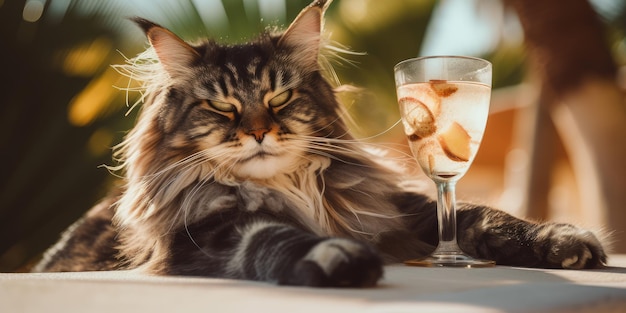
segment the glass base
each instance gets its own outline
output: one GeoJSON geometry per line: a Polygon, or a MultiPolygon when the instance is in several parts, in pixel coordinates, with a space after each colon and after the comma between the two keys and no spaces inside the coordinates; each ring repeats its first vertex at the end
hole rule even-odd
{"type": "Polygon", "coordinates": [[[424,267],[445,267],[468,268],[482,268],[493,267],[496,265],[495,261],[478,259],[475,259],[469,256],[462,254],[436,254],[425,258],[419,259],[406,260],[404,265],[424,267]]]}

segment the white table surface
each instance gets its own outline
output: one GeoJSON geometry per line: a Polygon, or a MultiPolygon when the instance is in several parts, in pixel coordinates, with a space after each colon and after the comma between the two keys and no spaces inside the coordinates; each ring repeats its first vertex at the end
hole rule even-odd
{"type": "Polygon", "coordinates": [[[607,269],[582,271],[525,269],[500,266],[488,269],[454,269],[409,267],[402,265],[393,265],[385,267],[385,278],[378,287],[367,289],[323,289],[277,286],[263,283],[220,279],[148,276],[134,271],[65,273],[0,274],[0,312],[152,312],[284,312],[297,313],[314,312],[318,313],[347,312],[626,312],[626,255],[612,255],[607,269]]]}

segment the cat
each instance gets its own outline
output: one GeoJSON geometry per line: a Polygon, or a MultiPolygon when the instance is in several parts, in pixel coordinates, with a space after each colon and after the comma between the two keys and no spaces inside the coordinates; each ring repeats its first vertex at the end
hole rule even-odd
{"type": "MultiPolygon", "coordinates": [[[[146,33],[151,47],[121,68],[131,76],[144,82],[143,105],[136,124],[114,152],[124,173],[124,186],[98,204],[64,233],[58,243],[47,251],[34,271],[81,271],[135,269],[158,275],[186,275],[263,281],[278,284],[323,287],[374,287],[383,276],[383,265],[428,255],[437,244],[436,201],[413,189],[402,173],[387,165],[388,161],[352,137],[343,118],[345,114],[337,100],[334,87],[324,78],[319,56],[325,44],[322,38],[323,14],[330,1],[316,1],[303,9],[284,33],[267,31],[251,42],[237,45],[221,45],[212,40],[190,45],[165,28],[142,18],[133,19],[146,33]]],[[[594,233],[569,224],[530,222],[486,206],[464,203],[458,206],[458,241],[463,250],[474,257],[494,260],[501,265],[578,269],[603,267],[607,260],[605,249],[594,233]]]]}

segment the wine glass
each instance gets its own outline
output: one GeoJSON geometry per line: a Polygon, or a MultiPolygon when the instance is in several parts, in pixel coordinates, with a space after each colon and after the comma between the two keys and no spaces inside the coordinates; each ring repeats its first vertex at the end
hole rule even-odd
{"type": "Polygon", "coordinates": [[[436,183],[438,195],[437,208],[439,243],[434,252],[426,258],[404,261],[406,265],[449,267],[490,267],[495,265],[495,261],[475,259],[465,254],[458,246],[456,232],[456,211],[455,186],[458,180],[466,173],[476,154],[483,136],[488,115],[491,91],[492,69],[491,63],[482,59],[462,56],[430,56],[406,60],[397,64],[394,69],[399,107],[405,132],[412,152],[424,172],[436,183]]]}

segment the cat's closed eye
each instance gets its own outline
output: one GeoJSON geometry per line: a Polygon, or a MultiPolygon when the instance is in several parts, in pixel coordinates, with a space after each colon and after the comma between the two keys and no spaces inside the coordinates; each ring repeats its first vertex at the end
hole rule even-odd
{"type": "Polygon", "coordinates": [[[277,108],[283,105],[284,105],[291,100],[293,94],[293,90],[287,90],[277,95],[268,101],[269,106],[275,108],[277,108]]]}
{"type": "Polygon", "coordinates": [[[220,112],[225,113],[230,113],[235,111],[236,109],[234,105],[230,103],[226,102],[207,100],[208,104],[214,109],[220,112]]]}

